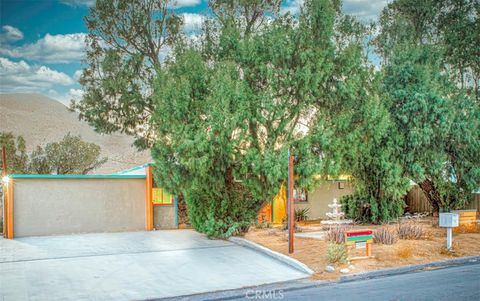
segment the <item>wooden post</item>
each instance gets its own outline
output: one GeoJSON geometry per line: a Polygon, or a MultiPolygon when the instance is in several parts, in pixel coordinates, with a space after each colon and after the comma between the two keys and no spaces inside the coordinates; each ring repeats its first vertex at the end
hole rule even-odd
{"type": "Polygon", "coordinates": [[[289,164],[288,187],[288,219],[289,241],[289,252],[290,254],[294,252],[294,218],[295,220],[294,213],[294,203],[293,199],[294,179],[294,170],[293,172],[294,164],[294,157],[290,155],[290,151],[289,153],[289,164]]]}
{"type": "Polygon", "coordinates": [[[152,166],[147,166],[146,169],[146,230],[149,231],[153,230],[153,208],[152,195],[153,183],[152,166]]]}
{"type": "Polygon", "coordinates": [[[14,234],[13,230],[13,205],[14,207],[13,200],[13,184],[11,179],[8,183],[7,183],[3,185],[8,189],[4,189],[6,209],[5,211],[6,213],[6,222],[3,223],[6,225],[6,231],[5,231],[7,240],[8,239],[13,239],[14,234]]]}
{"type": "Polygon", "coordinates": [[[371,257],[372,256],[371,253],[371,244],[372,243],[368,242],[366,244],[366,255],[367,257],[371,257]]]}
{"type": "Polygon", "coordinates": [[[3,236],[8,239],[13,239],[13,186],[11,180],[6,183],[3,180],[8,174],[8,169],[6,148],[4,144],[2,147],[2,177],[3,193],[3,197],[4,201],[3,204],[3,221],[4,223],[3,236]]]}

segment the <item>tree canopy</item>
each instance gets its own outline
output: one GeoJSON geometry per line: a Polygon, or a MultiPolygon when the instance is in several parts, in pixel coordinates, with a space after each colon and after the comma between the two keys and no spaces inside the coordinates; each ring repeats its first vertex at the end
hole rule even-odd
{"type": "Polygon", "coordinates": [[[343,200],[349,217],[380,223],[403,215],[405,204],[403,198],[412,180],[419,184],[436,210],[461,207],[470,200],[472,190],[480,186],[479,40],[478,1],[468,0],[415,1],[411,0],[395,0],[387,5],[376,24],[367,25],[341,12],[341,0],[307,0],[298,14],[280,14],[281,0],[211,0],[200,32],[191,38],[181,32],[182,20],[169,1],[138,1],[98,0],[86,20],[89,32],[86,66],[81,81],[86,93],[81,101],[72,105],[96,130],[106,133],[121,131],[135,136],[138,148],[151,147],[156,166],[154,170],[156,182],[171,192],[184,194],[193,227],[212,236],[225,237],[245,230],[251,223],[261,205],[271,199],[285,181],[289,151],[296,156],[296,185],[309,189],[328,176],[350,174],[355,187],[355,194],[343,200]],[[373,50],[380,58],[380,62],[371,63],[369,53],[373,50]]]}
{"type": "Polygon", "coordinates": [[[83,141],[80,136],[74,136],[68,133],[61,141],[48,143],[44,147],[38,146],[28,155],[26,151],[25,142],[22,136],[15,137],[12,133],[0,133],[0,145],[5,145],[7,152],[7,163],[8,173],[18,173],[25,174],[29,173],[38,174],[86,174],[105,163],[107,158],[100,158],[100,147],[96,144],[83,141]]]}

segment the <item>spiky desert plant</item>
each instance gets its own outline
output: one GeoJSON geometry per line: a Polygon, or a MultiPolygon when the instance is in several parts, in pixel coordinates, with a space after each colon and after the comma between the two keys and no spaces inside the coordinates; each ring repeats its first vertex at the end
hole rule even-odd
{"type": "Polygon", "coordinates": [[[387,227],[381,227],[381,228],[374,230],[373,234],[375,242],[383,244],[390,245],[396,243],[398,240],[398,236],[396,232],[391,229],[387,227]]]}
{"type": "Polygon", "coordinates": [[[409,239],[418,240],[422,238],[423,234],[423,230],[422,226],[411,223],[401,223],[398,225],[397,232],[400,239],[409,239]]]}

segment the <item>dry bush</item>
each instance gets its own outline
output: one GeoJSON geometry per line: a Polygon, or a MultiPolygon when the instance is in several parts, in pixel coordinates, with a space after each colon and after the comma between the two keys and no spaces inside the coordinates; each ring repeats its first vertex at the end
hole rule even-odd
{"type": "Polygon", "coordinates": [[[397,256],[403,259],[407,259],[411,257],[412,255],[412,248],[409,246],[401,246],[397,251],[397,256]]]}
{"type": "Polygon", "coordinates": [[[389,245],[396,243],[398,240],[398,236],[396,232],[392,230],[387,227],[382,227],[377,229],[375,229],[373,234],[374,238],[374,241],[378,243],[389,245]]]}
{"type": "Polygon", "coordinates": [[[341,244],[345,242],[345,232],[350,230],[350,228],[348,227],[331,227],[327,233],[327,240],[338,244],[341,244]]]}
{"type": "Polygon", "coordinates": [[[423,234],[423,230],[422,226],[411,223],[400,223],[397,230],[399,238],[402,239],[410,239],[417,240],[421,239],[423,234]]]}
{"type": "Polygon", "coordinates": [[[434,239],[436,236],[435,232],[430,229],[426,229],[425,231],[424,229],[423,239],[428,240],[434,240],[434,239]]]}
{"type": "Polygon", "coordinates": [[[327,261],[330,263],[345,263],[347,260],[348,256],[348,252],[346,246],[343,244],[329,243],[327,247],[327,261]]]}

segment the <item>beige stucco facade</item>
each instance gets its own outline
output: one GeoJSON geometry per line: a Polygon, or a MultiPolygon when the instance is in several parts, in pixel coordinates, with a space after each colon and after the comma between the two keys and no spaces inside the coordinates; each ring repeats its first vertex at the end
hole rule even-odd
{"type": "Polygon", "coordinates": [[[146,190],[145,179],[139,178],[116,178],[94,179],[76,178],[68,179],[62,178],[48,179],[37,178],[33,179],[14,179],[13,189],[14,208],[13,213],[14,237],[81,233],[104,232],[138,231],[146,229],[146,190]]]}
{"type": "Polygon", "coordinates": [[[165,206],[154,206],[153,209],[153,216],[154,228],[157,230],[174,229],[178,228],[175,218],[176,213],[174,205],[169,206],[171,205],[165,206]]]}
{"type": "Polygon", "coordinates": [[[354,191],[353,187],[351,183],[347,181],[326,181],[319,186],[315,190],[308,193],[308,201],[305,203],[296,203],[294,209],[309,208],[309,214],[308,219],[327,219],[326,213],[332,211],[327,205],[332,203],[335,197],[339,201],[342,196],[352,194],[354,191]]]}

